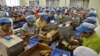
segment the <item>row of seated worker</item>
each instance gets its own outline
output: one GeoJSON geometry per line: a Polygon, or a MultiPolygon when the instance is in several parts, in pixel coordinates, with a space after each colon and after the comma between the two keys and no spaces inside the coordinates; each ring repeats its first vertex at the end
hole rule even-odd
{"type": "Polygon", "coordinates": [[[5,16],[11,17],[13,19],[14,23],[14,28],[18,28],[22,26],[24,23],[22,22],[21,24],[20,21],[25,21],[26,16],[31,15],[32,15],[36,18],[34,19],[38,19],[38,14],[44,13],[48,15],[46,16],[50,16],[49,12],[51,12],[51,15],[56,15],[53,17],[48,17],[51,19],[46,19],[46,21],[47,23],[51,21],[49,20],[55,19],[53,18],[57,19],[58,17],[58,15],[67,15],[71,16],[71,15],[76,13],[81,14],[79,13],[84,14],[86,14],[81,12],[86,10],[81,9],[83,8],[79,8],[71,7],[73,8],[63,7],[56,7],[58,8],[52,7],[48,7],[42,8],[44,7],[31,6],[27,6],[19,7],[21,6],[15,7],[3,7],[2,5],[1,10],[1,11],[5,12],[6,15],[5,16]],[[76,10],[76,12],[73,11],[76,10]],[[20,23],[15,23],[18,22],[20,23]]]}

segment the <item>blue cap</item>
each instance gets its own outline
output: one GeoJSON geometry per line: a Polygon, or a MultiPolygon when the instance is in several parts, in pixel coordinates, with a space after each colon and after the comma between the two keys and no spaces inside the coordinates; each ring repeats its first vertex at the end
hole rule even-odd
{"type": "Polygon", "coordinates": [[[39,18],[45,19],[49,18],[45,15],[43,14],[39,16],[41,17],[39,18]]]}
{"type": "Polygon", "coordinates": [[[55,12],[55,9],[53,8],[50,9],[51,12],[55,12]]]}
{"type": "Polygon", "coordinates": [[[11,18],[3,17],[1,18],[0,19],[0,24],[5,23],[9,23],[13,24],[13,20],[11,18]]]}
{"type": "Polygon", "coordinates": [[[97,17],[97,15],[95,13],[91,12],[90,11],[87,15],[87,17],[97,17]]]}
{"type": "Polygon", "coordinates": [[[27,16],[26,19],[27,22],[35,21],[34,17],[32,16],[27,16]]]}
{"type": "Polygon", "coordinates": [[[47,6],[44,8],[48,9],[50,7],[47,6]]]}
{"type": "Polygon", "coordinates": [[[93,32],[96,26],[94,24],[86,23],[87,22],[83,23],[75,29],[78,31],[81,32],[93,32]]]}
{"type": "Polygon", "coordinates": [[[47,9],[44,9],[44,12],[49,12],[51,10],[47,9]]]}
{"type": "Polygon", "coordinates": [[[56,12],[61,12],[60,8],[58,8],[57,7],[56,12]]]}
{"type": "Polygon", "coordinates": [[[94,24],[96,23],[96,18],[94,17],[89,17],[83,21],[86,22],[94,24]]]}
{"type": "Polygon", "coordinates": [[[34,13],[36,12],[31,8],[29,8],[28,11],[34,13]]]}
{"type": "Polygon", "coordinates": [[[62,11],[60,10],[55,11],[59,13],[62,11]]]}
{"type": "Polygon", "coordinates": [[[53,11],[51,11],[50,14],[55,14],[55,12],[53,11]]]}

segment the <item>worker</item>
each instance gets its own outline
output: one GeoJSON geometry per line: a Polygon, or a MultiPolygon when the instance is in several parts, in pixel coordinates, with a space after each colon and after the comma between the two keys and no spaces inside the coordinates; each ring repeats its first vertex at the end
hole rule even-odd
{"type": "Polygon", "coordinates": [[[36,23],[39,29],[39,38],[38,36],[39,41],[44,43],[48,44],[49,40],[49,38],[47,36],[48,31],[47,28],[48,24],[46,24],[46,20],[44,19],[47,19],[47,16],[43,14],[41,15],[40,15],[39,19],[36,20],[36,23]]]}
{"type": "Polygon", "coordinates": [[[13,22],[11,18],[3,17],[1,18],[0,19],[0,38],[4,38],[6,36],[14,34],[13,33],[13,31],[12,26],[13,22]]]}
{"type": "Polygon", "coordinates": [[[59,21],[59,17],[61,20],[61,10],[59,9],[57,9],[55,15],[54,14],[55,20],[59,21]]]}
{"type": "MultiPolygon", "coordinates": [[[[92,24],[96,24],[96,18],[94,17],[87,17],[83,22],[91,23],[92,24]]],[[[73,38],[77,39],[78,38],[79,40],[80,36],[80,32],[76,31],[75,34],[76,38],[73,36],[72,40],[73,38]]]]}
{"type": "Polygon", "coordinates": [[[47,18],[47,16],[43,14],[41,15],[40,16],[36,21],[36,24],[40,31],[41,31],[47,26],[45,18],[46,20],[47,18]]]}
{"type": "Polygon", "coordinates": [[[45,15],[48,15],[50,11],[50,10],[45,8],[43,11],[45,11],[43,12],[47,14],[45,15]]]}
{"type": "Polygon", "coordinates": [[[35,35],[36,29],[38,29],[35,23],[35,20],[33,16],[27,16],[26,19],[27,23],[24,24],[22,28],[22,36],[26,36],[33,37],[31,36],[35,35]]]}
{"type": "Polygon", "coordinates": [[[55,21],[58,21],[59,24],[63,24],[63,23],[67,24],[65,18],[65,16],[61,15],[59,15],[58,20],[55,21]]]}
{"type": "Polygon", "coordinates": [[[79,42],[74,40],[75,41],[70,41],[69,43],[69,47],[68,48],[73,50],[73,56],[98,56],[98,55],[93,49],[83,46],[79,46],[79,42]]]}
{"type": "Polygon", "coordinates": [[[100,38],[94,30],[96,26],[92,24],[88,23],[84,22],[86,23],[83,23],[75,29],[80,32],[80,34],[83,41],[82,45],[90,48],[94,50],[98,53],[100,52],[100,38]],[[83,37],[84,38],[82,38],[82,37],[83,37]]]}
{"type": "Polygon", "coordinates": [[[50,21],[55,20],[55,16],[54,18],[55,12],[51,11],[50,11],[48,16],[47,14],[48,17],[46,21],[48,23],[50,23],[50,21]]]}

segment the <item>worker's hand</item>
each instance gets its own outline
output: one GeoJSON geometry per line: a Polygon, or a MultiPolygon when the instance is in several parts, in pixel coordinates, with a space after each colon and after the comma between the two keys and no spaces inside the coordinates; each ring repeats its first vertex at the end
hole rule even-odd
{"type": "Polygon", "coordinates": [[[76,40],[76,36],[72,36],[70,40],[76,40]]]}
{"type": "Polygon", "coordinates": [[[61,42],[64,38],[62,35],[59,40],[61,40],[61,42]]]}
{"type": "Polygon", "coordinates": [[[46,24],[46,26],[49,26],[49,24],[46,24]]]}
{"type": "Polygon", "coordinates": [[[34,35],[35,33],[34,32],[30,32],[29,35],[34,35]]]}

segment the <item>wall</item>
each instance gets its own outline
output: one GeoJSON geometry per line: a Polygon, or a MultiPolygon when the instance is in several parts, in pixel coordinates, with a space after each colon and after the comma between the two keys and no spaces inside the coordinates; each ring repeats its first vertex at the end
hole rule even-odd
{"type": "Polygon", "coordinates": [[[29,0],[20,0],[20,4],[21,6],[26,5],[24,6],[29,6],[29,0]]]}
{"type": "Polygon", "coordinates": [[[4,6],[5,4],[6,6],[6,0],[0,0],[0,4],[4,6]]]}
{"type": "Polygon", "coordinates": [[[89,0],[83,0],[85,1],[81,0],[70,0],[70,7],[81,7],[88,8],[89,2],[89,0]]]}
{"type": "Polygon", "coordinates": [[[46,5],[56,7],[60,6],[59,5],[59,0],[46,0],[46,5]]]}
{"type": "Polygon", "coordinates": [[[97,26],[95,30],[98,35],[100,36],[100,2],[99,4],[100,0],[90,0],[89,7],[90,8],[95,8],[98,16],[97,19],[97,26]]]}
{"type": "Polygon", "coordinates": [[[88,8],[89,4],[89,0],[86,0],[82,3],[84,3],[84,8],[88,8]]]}
{"type": "Polygon", "coordinates": [[[39,0],[39,6],[45,7],[46,5],[46,0],[39,0]]]}
{"type": "MultiPolygon", "coordinates": [[[[98,20],[96,21],[100,22],[100,2],[99,4],[100,0],[90,0],[89,7],[90,8],[95,8],[97,12],[98,18],[98,20]]],[[[100,23],[98,23],[99,24],[100,26],[100,23]]]]}
{"type": "Polygon", "coordinates": [[[67,6],[68,8],[70,4],[70,0],[60,0],[59,2],[59,6],[61,6],[62,7],[63,6],[67,6]]]}
{"type": "Polygon", "coordinates": [[[66,3],[65,3],[68,8],[70,5],[70,0],[66,0],[66,3]]]}

